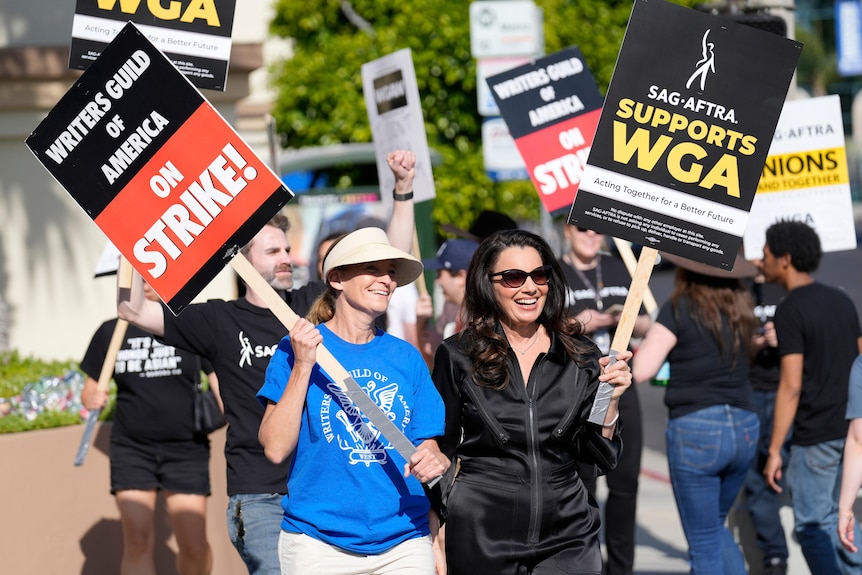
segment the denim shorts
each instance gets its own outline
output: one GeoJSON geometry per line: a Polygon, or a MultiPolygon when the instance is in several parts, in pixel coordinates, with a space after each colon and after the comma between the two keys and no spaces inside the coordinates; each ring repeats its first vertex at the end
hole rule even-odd
{"type": "Polygon", "coordinates": [[[120,443],[112,442],[110,448],[111,494],[125,490],[160,490],[178,493],[210,496],[209,458],[209,450],[193,449],[186,453],[173,453],[127,442],[120,443]]]}

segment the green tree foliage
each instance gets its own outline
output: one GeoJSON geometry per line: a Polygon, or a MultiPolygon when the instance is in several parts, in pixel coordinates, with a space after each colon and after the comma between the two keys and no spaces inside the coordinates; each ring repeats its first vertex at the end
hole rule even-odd
{"type": "MultiPolygon", "coordinates": [[[[481,145],[481,119],[477,111],[475,62],[470,53],[469,24],[469,2],[462,0],[417,0],[410,2],[387,0],[278,0],[271,28],[274,34],[294,40],[294,57],[276,66],[274,86],[278,93],[273,113],[281,136],[290,148],[372,141],[362,93],[361,65],[403,48],[411,48],[430,146],[442,153],[443,163],[434,169],[437,196],[432,217],[438,224],[452,223],[466,229],[477,213],[483,209],[502,210],[517,219],[538,219],[541,204],[531,182],[493,183],[484,173],[481,145]]],[[[632,6],[632,0],[536,0],[544,12],[545,51],[549,54],[574,44],[580,48],[603,93],[610,80],[632,6]]],[[[353,183],[345,177],[338,184],[346,187],[353,183]]],[[[693,0],[680,0],[680,4],[694,6],[693,0]]]]}

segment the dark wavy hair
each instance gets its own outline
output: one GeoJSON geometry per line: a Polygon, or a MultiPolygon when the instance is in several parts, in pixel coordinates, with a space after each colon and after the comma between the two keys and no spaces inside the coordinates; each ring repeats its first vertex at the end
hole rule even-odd
{"type": "Polygon", "coordinates": [[[770,226],[766,231],[766,243],[775,257],[780,257],[786,254],[790,255],[792,265],[797,271],[805,273],[813,273],[819,265],[822,254],[820,239],[815,230],[803,222],[786,220],[782,220],[770,226]]]}
{"type": "Polygon", "coordinates": [[[583,337],[584,325],[568,315],[566,305],[566,281],[554,253],[546,241],[537,235],[523,230],[504,230],[492,234],[480,244],[471,260],[466,276],[465,313],[465,326],[459,337],[471,360],[473,381],[478,385],[498,390],[505,389],[509,382],[507,363],[509,344],[505,337],[497,332],[496,325],[504,319],[503,309],[497,299],[492,281],[489,276],[493,271],[501,253],[508,248],[533,248],[538,252],[544,265],[550,265],[552,269],[547,285],[548,291],[544,307],[537,321],[549,334],[556,333],[563,343],[568,354],[574,361],[582,362],[593,348],[583,337]]]}
{"type": "Polygon", "coordinates": [[[699,327],[704,329],[714,336],[723,354],[725,350],[724,320],[726,320],[733,337],[731,355],[734,366],[741,356],[748,362],[751,357],[751,340],[758,323],[753,311],[754,305],[750,292],[738,278],[719,278],[703,275],[677,267],[674,292],[670,296],[676,314],[679,300],[686,295],[689,299],[692,318],[699,327]]]}

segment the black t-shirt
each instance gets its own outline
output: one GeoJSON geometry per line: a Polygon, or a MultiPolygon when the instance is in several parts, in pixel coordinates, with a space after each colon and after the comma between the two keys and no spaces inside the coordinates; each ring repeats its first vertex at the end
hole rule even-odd
{"type": "Polygon", "coordinates": [[[305,317],[316,299],[320,295],[325,291],[326,287],[325,283],[321,281],[312,281],[300,288],[290,291],[285,291],[279,290],[279,292],[294,312],[301,317],[305,317]]]}
{"type": "MultiPolygon", "coordinates": [[[[255,306],[243,298],[235,301],[214,300],[190,305],[178,316],[165,312],[165,342],[192,351],[212,361],[216,373],[228,423],[225,451],[227,466],[227,494],[285,493],[289,461],[277,465],[267,460],[258,439],[258,432],[264,409],[255,396],[262,385],[269,360],[287,329],[269,309],[255,306]]],[[[313,282],[287,294],[289,303],[298,316],[304,316],[313,301],[325,288],[323,282],[313,282]]]]}
{"type": "MultiPolygon", "coordinates": [[[[753,359],[750,369],[750,378],[753,391],[775,392],[779,386],[780,368],[780,357],[778,353],[778,348],[765,346],[758,351],[753,359]]],[[[773,283],[759,283],[749,282],[753,300],[755,304],[754,313],[761,325],[774,320],[775,310],[787,292],[780,285],[773,283]]]]}
{"type": "Polygon", "coordinates": [[[688,296],[682,296],[675,309],[670,299],[661,307],[656,321],[669,329],[677,337],[677,342],[668,355],[671,377],[664,399],[669,409],[669,418],[675,418],[707,407],[726,404],[754,412],[749,375],[749,362],[744,348],[740,348],[739,357],[734,362],[732,333],[727,322],[723,320],[723,348],[719,347],[718,341],[710,330],[695,321],[688,296]]]}
{"type": "MultiPolygon", "coordinates": [[[[113,376],[117,386],[116,409],[112,431],[112,442],[133,442],[149,446],[158,445],[159,450],[174,453],[186,453],[190,450],[207,452],[208,438],[194,434],[193,417],[194,387],[200,382],[201,360],[195,354],[160,343],[154,336],[129,324],[116,359],[113,376]]],[[[107,350],[118,320],[114,319],[103,323],[94,334],[80,365],[82,371],[94,379],[98,380],[107,350]]]]}
{"type": "Polygon", "coordinates": [[[780,355],[803,354],[802,387],[792,433],[792,443],[798,445],[810,445],[846,437],[848,423],[845,418],[850,371],[854,360],[859,355],[858,340],[861,332],[855,304],[843,291],[817,282],[790,290],[776,311],[775,319],[780,355]]]}
{"type": "MultiPolygon", "coordinates": [[[[559,261],[567,283],[566,296],[566,305],[570,315],[574,316],[585,309],[599,310],[598,300],[601,299],[601,310],[606,312],[610,307],[617,304],[624,305],[626,300],[631,282],[631,277],[622,261],[610,256],[599,257],[597,266],[591,269],[581,271],[588,282],[585,283],[575,269],[562,259],[559,261]]],[[[594,333],[586,334],[596,341],[603,353],[607,354],[609,348],[603,345],[602,336],[594,333]]],[[[609,346],[615,333],[615,327],[606,331],[610,339],[606,344],[609,346]]],[[[642,308],[640,313],[645,313],[642,308]]]]}

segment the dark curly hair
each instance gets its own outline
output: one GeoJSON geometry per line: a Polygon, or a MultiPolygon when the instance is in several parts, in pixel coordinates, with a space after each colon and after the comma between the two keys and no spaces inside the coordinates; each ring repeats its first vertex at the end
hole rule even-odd
{"type": "Polygon", "coordinates": [[[773,255],[777,258],[789,253],[793,268],[800,272],[809,273],[816,271],[823,253],[819,237],[813,228],[802,222],[786,220],[782,220],[770,226],[766,231],[766,243],[773,255]]]}
{"type": "Polygon", "coordinates": [[[490,276],[502,251],[509,248],[533,248],[538,252],[544,265],[551,266],[552,271],[548,281],[548,291],[544,307],[537,321],[550,333],[557,333],[572,360],[582,362],[593,348],[583,336],[584,331],[583,324],[568,315],[566,305],[566,282],[562,271],[552,250],[545,240],[535,234],[521,230],[504,230],[492,234],[481,243],[471,260],[466,276],[465,315],[465,326],[459,337],[471,360],[473,381],[478,385],[499,390],[505,389],[509,382],[507,363],[509,344],[505,337],[496,331],[496,326],[505,315],[497,299],[490,276]]]}

